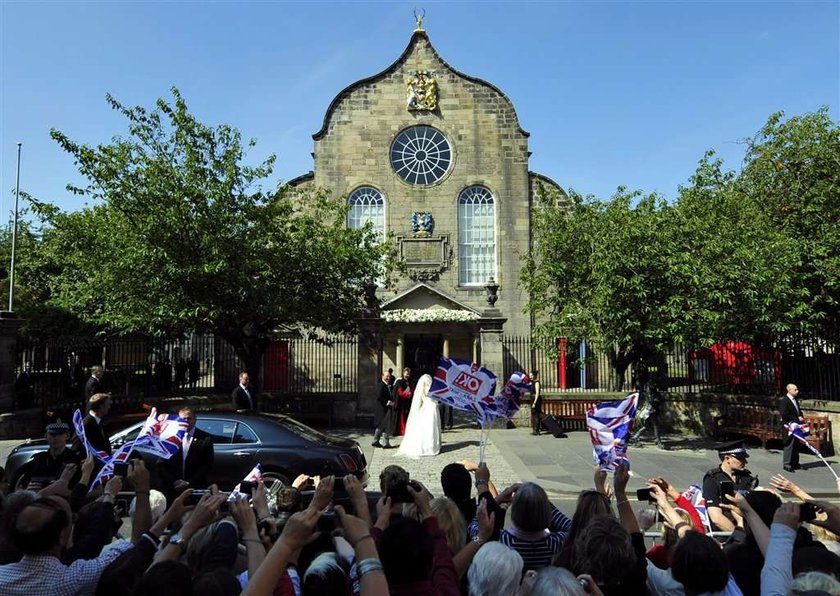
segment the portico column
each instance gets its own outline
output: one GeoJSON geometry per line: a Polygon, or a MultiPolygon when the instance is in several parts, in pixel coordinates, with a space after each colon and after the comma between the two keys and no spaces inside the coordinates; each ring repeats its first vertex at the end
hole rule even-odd
{"type": "Polygon", "coordinates": [[[472,344],[472,363],[479,363],[479,354],[480,340],[478,336],[474,336],[472,344]]]}
{"type": "Polygon", "coordinates": [[[501,380],[504,374],[503,345],[503,326],[506,320],[497,309],[491,308],[484,311],[483,316],[479,320],[480,346],[480,364],[495,374],[501,380]]]}
{"type": "Polygon", "coordinates": [[[448,358],[449,356],[449,338],[445,336],[443,339],[442,354],[443,356],[448,358]]]}
{"type": "Polygon", "coordinates": [[[396,374],[397,378],[402,378],[402,371],[405,367],[404,352],[404,335],[398,335],[396,342],[396,374]]]}

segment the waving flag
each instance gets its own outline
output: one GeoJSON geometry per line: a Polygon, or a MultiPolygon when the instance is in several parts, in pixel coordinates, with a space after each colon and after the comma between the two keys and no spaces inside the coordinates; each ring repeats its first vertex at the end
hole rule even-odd
{"type": "Polygon", "coordinates": [[[165,459],[169,459],[172,455],[176,454],[182,445],[183,437],[187,430],[188,422],[174,414],[164,414],[158,415],[156,409],[152,408],[149,416],[134,443],[134,448],[138,451],[165,459]]]}
{"type": "Polygon", "coordinates": [[[708,514],[705,500],[703,496],[701,487],[695,484],[691,486],[682,493],[682,496],[688,500],[695,508],[704,526],[708,532],[712,531],[711,523],[708,514]]]}
{"type": "Polygon", "coordinates": [[[806,438],[811,434],[810,423],[805,423],[789,422],[784,425],[790,435],[797,439],[807,447],[812,452],[819,457],[822,458],[821,454],[806,438]]]}
{"type": "Polygon", "coordinates": [[[621,460],[627,460],[627,441],[631,432],[637,409],[639,393],[632,393],[623,400],[599,403],[589,408],[586,417],[587,426],[593,447],[593,459],[600,470],[614,471],[621,460]]]}
{"type": "Polygon", "coordinates": [[[109,461],[111,456],[105,451],[96,449],[90,444],[85,434],[82,414],[80,410],[77,409],[74,413],[73,420],[74,429],[77,436],[84,447],[87,454],[92,455],[101,462],[106,463],[109,461]]]}
{"type": "Polygon", "coordinates": [[[466,361],[441,357],[431,386],[428,395],[431,399],[447,404],[458,410],[475,412],[479,417],[483,413],[478,402],[490,396],[495,392],[496,382],[496,377],[493,373],[477,364],[466,361]]]}
{"type": "Polygon", "coordinates": [[[496,396],[488,395],[477,402],[478,407],[478,422],[483,424],[485,420],[494,420],[498,418],[510,419],[520,408],[521,398],[524,393],[530,390],[531,382],[527,374],[519,371],[512,374],[500,393],[496,396]]]}
{"type": "Polygon", "coordinates": [[[134,441],[128,441],[119,448],[99,472],[89,487],[91,491],[108,482],[114,476],[114,463],[127,463],[128,460],[134,448],[134,441]]]}

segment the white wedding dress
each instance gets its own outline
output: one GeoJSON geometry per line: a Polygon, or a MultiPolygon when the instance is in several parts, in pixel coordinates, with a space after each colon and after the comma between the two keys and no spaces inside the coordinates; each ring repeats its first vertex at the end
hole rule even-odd
{"type": "Polygon", "coordinates": [[[440,420],[437,402],[429,398],[428,394],[432,381],[431,375],[425,374],[420,377],[414,392],[404,435],[398,451],[399,455],[410,457],[434,456],[440,452],[441,441],[440,420]]]}

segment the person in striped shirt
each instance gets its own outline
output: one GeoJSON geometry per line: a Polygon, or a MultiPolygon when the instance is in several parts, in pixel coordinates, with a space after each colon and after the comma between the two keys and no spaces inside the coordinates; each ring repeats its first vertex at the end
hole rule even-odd
{"type": "Polygon", "coordinates": [[[543,488],[534,483],[526,482],[521,485],[516,492],[512,502],[510,511],[512,526],[502,531],[500,538],[500,542],[518,552],[523,559],[525,571],[537,570],[550,564],[554,555],[560,551],[572,528],[571,520],[551,504],[543,488]]]}

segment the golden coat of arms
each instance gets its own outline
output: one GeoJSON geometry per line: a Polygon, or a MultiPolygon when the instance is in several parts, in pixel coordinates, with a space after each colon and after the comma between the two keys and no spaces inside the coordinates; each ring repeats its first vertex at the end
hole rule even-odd
{"type": "Polygon", "coordinates": [[[437,83],[433,76],[434,72],[422,70],[420,71],[415,71],[413,75],[406,78],[407,104],[408,110],[429,111],[433,111],[437,109],[438,97],[438,92],[437,83]]]}

